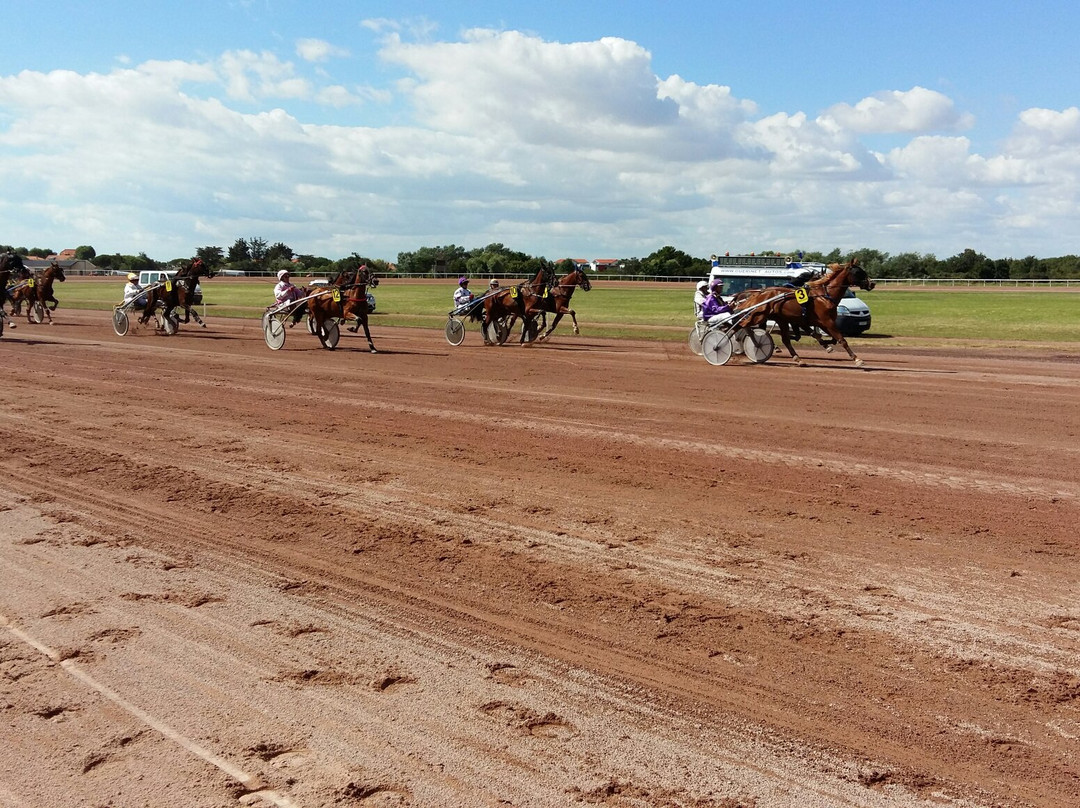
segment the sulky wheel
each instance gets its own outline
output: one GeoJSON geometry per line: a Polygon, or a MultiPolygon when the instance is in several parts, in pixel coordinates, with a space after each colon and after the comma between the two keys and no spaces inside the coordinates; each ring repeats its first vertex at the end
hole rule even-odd
{"type": "Polygon", "coordinates": [[[499,345],[505,344],[510,335],[511,331],[507,318],[503,317],[498,319],[496,322],[497,334],[497,341],[499,345]]]}
{"type": "Polygon", "coordinates": [[[537,338],[539,333],[539,326],[535,319],[523,321],[522,332],[526,343],[534,342],[537,338]]]}
{"type": "Polygon", "coordinates": [[[121,337],[126,336],[130,328],[129,318],[125,310],[121,308],[115,308],[112,319],[115,333],[121,337]]]}
{"type": "Polygon", "coordinates": [[[456,346],[461,344],[465,335],[465,328],[462,322],[450,317],[447,322],[445,328],[445,335],[447,340],[451,345],[456,346]]]}
{"type": "Polygon", "coordinates": [[[766,330],[759,328],[746,329],[742,342],[743,353],[752,363],[759,364],[768,361],[772,356],[775,349],[775,343],[772,336],[766,330]]]}
{"type": "Polygon", "coordinates": [[[691,351],[696,355],[702,356],[702,337],[705,331],[705,327],[703,322],[699,321],[694,326],[689,333],[688,338],[688,344],[691,351]]]}
{"type": "Polygon", "coordinates": [[[318,331],[317,335],[323,347],[329,350],[333,350],[336,348],[340,338],[340,329],[337,321],[333,319],[328,319],[318,331]]]}
{"type": "Polygon", "coordinates": [[[283,323],[280,319],[268,314],[263,316],[263,322],[264,338],[267,345],[271,350],[279,350],[283,347],[285,340],[285,328],[283,323]]]}
{"type": "Polygon", "coordinates": [[[45,318],[45,311],[44,304],[39,301],[34,301],[29,308],[30,317],[31,321],[37,324],[41,324],[45,318]]]}
{"type": "Polygon", "coordinates": [[[724,365],[731,358],[733,347],[730,339],[725,332],[717,330],[710,330],[702,339],[702,354],[709,363],[715,365],[724,365]]]}

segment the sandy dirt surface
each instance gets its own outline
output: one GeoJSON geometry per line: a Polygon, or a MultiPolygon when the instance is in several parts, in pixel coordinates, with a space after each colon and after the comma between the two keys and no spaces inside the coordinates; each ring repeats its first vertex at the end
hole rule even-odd
{"type": "Polygon", "coordinates": [[[1080,790],[1080,349],[892,349],[878,340],[857,342],[867,370],[807,345],[803,369],[784,360],[713,368],[678,343],[607,341],[559,333],[547,346],[484,348],[475,329],[454,349],[434,330],[373,327],[378,356],[349,333],[333,353],[296,327],[279,353],[266,348],[257,321],[221,321],[168,338],[144,329],[118,339],[105,313],[59,311],[56,326],[21,324],[0,339],[0,442],[0,806],[634,806],[752,808],[787,806],[1078,806],[1080,790]]]}

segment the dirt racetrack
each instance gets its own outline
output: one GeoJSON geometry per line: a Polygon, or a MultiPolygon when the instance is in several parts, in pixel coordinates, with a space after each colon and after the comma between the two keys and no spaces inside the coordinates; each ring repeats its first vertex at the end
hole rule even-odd
{"type": "Polygon", "coordinates": [[[21,324],[1,338],[0,440],[6,451],[0,469],[0,806],[648,806],[712,808],[795,806],[1080,806],[1080,349],[899,349],[861,339],[866,371],[808,345],[806,369],[784,361],[713,368],[678,343],[607,341],[558,333],[550,345],[484,349],[475,330],[455,349],[435,330],[373,327],[378,356],[348,333],[334,353],[297,327],[277,354],[266,348],[257,321],[221,321],[168,338],[144,330],[117,339],[105,313],[60,311],[55,326],[21,324]]]}

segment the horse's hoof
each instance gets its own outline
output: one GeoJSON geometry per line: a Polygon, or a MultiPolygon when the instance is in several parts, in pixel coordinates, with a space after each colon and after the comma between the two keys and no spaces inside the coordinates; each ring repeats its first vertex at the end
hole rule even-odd
{"type": "Polygon", "coordinates": [[[347,330],[352,333],[356,333],[358,331],[358,327],[347,327],[347,330]]]}
{"type": "Polygon", "coordinates": [[[376,348],[373,347],[369,349],[372,354],[377,354],[378,352],[378,350],[376,348]]]}
{"type": "Polygon", "coordinates": [[[862,367],[864,366],[864,362],[861,358],[857,358],[856,360],[855,358],[855,365],[858,367],[862,367]]]}
{"type": "Polygon", "coordinates": [[[831,345],[829,345],[825,347],[825,351],[828,353],[832,353],[834,349],[835,346],[831,345]]]}

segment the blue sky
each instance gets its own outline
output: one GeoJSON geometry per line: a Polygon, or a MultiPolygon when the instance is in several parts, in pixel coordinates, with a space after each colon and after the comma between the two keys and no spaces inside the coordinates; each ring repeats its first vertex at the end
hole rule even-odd
{"type": "Polygon", "coordinates": [[[0,11],[0,25],[18,44],[0,55],[0,243],[58,249],[91,243],[99,252],[146,253],[163,261],[254,235],[333,259],[355,252],[393,261],[399,252],[444,243],[476,248],[494,242],[549,258],[643,257],[668,243],[702,258],[716,251],[875,249],[949,256],[969,246],[992,257],[1075,255],[1080,183],[1080,10],[1064,2],[719,2],[484,2],[454,3],[246,0],[82,3],[9,0],[0,11]]]}

